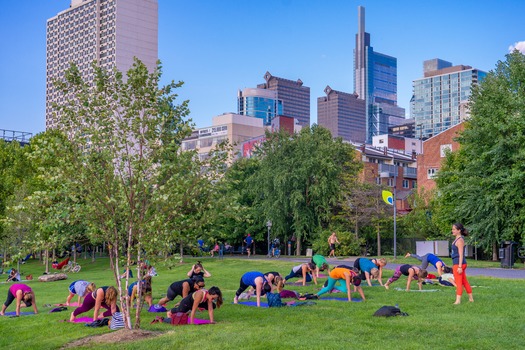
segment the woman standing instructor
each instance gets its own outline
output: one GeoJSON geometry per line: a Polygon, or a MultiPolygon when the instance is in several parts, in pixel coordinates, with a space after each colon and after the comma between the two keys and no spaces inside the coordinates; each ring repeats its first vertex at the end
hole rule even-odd
{"type": "Polygon", "coordinates": [[[452,245],[452,253],[451,255],[453,263],[453,272],[456,285],[456,300],[454,304],[457,305],[461,303],[462,292],[464,287],[469,297],[469,301],[473,303],[472,289],[467,279],[466,272],[467,265],[464,253],[465,244],[463,238],[469,234],[462,224],[456,222],[452,227],[452,235],[456,237],[452,245]]]}

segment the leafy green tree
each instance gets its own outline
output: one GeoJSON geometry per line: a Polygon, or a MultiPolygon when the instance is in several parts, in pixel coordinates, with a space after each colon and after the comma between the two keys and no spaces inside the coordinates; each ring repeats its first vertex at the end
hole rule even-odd
{"type": "Polygon", "coordinates": [[[345,170],[356,175],[359,168],[355,157],[355,150],[351,145],[343,143],[341,139],[333,139],[330,133],[327,129],[315,125],[310,128],[303,128],[300,133],[290,135],[283,131],[276,133],[268,133],[266,141],[261,146],[260,170],[251,178],[250,186],[253,190],[255,200],[254,204],[259,215],[259,225],[263,227],[268,219],[272,221],[272,231],[281,236],[288,237],[294,234],[297,242],[297,254],[301,253],[301,243],[310,237],[314,238],[322,228],[328,226],[332,213],[332,208],[337,202],[341,184],[341,175],[345,170]]]}
{"type": "MultiPolygon", "coordinates": [[[[119,277],[122,268],[130,268],[133,259],[142,260],[144,250],[154,256],[155,248],[165,244],[166,233],[162,231],[162,220],[166,220],[166,208],[173,204],[175,211],[179,210],[175,202],[183,199],[193,201],[194,192],[184,196],[181,192],[188,191],[185,174],[196,174],[192,157],[183,156],[169,160],[179,152],[182,139],[191,134],[191,123],[186,118],[189,112],[186,100],[177,106],[175,102],[177,95],[173,92],[183,84],[172,82],[159,87],[161,64],[151,73],[141,61],[136,59],[125,75],[117,70],[107,71],[93,64],[94,80],[92,84],[83,80],[77,67],[73,64],[66,73],[64,81],[58,82],[57,86],[64,96],[64,102],[55,106],[60,127],[75,147],[82,151],[72,162],[77,171],[72,179],[83,192],[83,216],[86,221],[88,234],[94,239],[107,242],[125,321],[126,328],[131,328],[130,301],[127,293],[128,279],[122,282],[119,277]]],[[[140,328],[140,302],[135,313],[135,328],[140,328]]],[[[184,213],[180,211],[177,215],[179,225],[184,225],[184,213]]],[[[140,298],[142,291],[140,286],[138,292],[140,298]]],[[[142,278],[140,271],[137,279],[142,278]]]]}
{"type": "Polygon", "coordinates": [[[435,222],[433,218],[435,210],[435,191],[428,191],[424,189],[420,189],[418,192],[414,191],[409,197],[408,200],[412,209],[407,215],[400,217],[400,221],[405,231],[409,232],[413,235],[419,237],[424,237],[430,239],[444,239],[443,232],[435,222]]]}
{"type": "Polygon", "coordinates": [[[478,87],[474,87],[470,102],[471,117],[466,123],[465,130],[458,139],[461,146],[459,151],[448,155],[437,179],[439,207],[438,223],[444,232],[449,232],[451,224],[458,221],[463,222],[471,231],[473,241],[486,250],[492,250],[495,256],[497,244],[503,240],[525,240],[524,227],[525,217],[525,161],[525,56],[517,51],[506,56],[506,60],[498,62],[495,70],[491,71],[478,87]]]}

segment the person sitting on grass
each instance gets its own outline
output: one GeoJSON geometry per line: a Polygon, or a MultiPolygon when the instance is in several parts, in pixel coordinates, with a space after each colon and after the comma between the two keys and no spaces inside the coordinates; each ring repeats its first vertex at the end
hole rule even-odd
{"type": "Polygon", "coordinates": [[[425,254],[426,255],[421,256],[407,252],[405,258],[411,257],[416,259],[422,262],[421,265],[421,269],[426,270],[429,264],[431,264],[435,267],[437,271],[440,277],[443,273],[452,273],[452,268],[446,266],[444,262],[440,258],[433,254],[429,253],[425,254]]]}
{"type": "Polygon", "coordinates": [[[234,299],[234,304],[238,303],[239,296],[250,286],[254,288],[256,292],[257,303],[257,307],[260,307],[260,301],[261,295],[264,295],[264,285],[271,283],[263,273],[255,271],[250,271],[252,272],[247,272],[241,277],[239,289],[236,292],[234,299]]]}
{"type": "MultiPolygon", "coordinates": [[[[141,281],[142,291],[142,297],[147,303],[150,308],[153,305],[152,300],[152,285],[151,287],[152,280],[152,276],[147,276],[141,281]]],[[[133,303],[138,293],[138,281],[134,281],[128,288],[128,295],[130,298],[130,304],[133,308],[133,303]]]]}
{"type": "Polygon", "coordinates": [[[195,276],[199,276],[204,278],[208,278],[212,276],[207,270],[205,270],[201,262],[202,261],[197,261],[197,263],[193,265],[189,272],[188,271],[187,275],[189,278],[193,278],[195,276]]]}
{"type": "Polygon", "coordinates": [[[417,280],[418,284],[419,290],[422,290],[422,284],[424,280],[428,275],[427,271],[417,266],[406,264],[397,267],[393,275],[387,282],[384,286],[388,290],[390,285],[397,280],[398,280],[401,275],[404,275],[408,277],[406,288],[406,291],[410,291],[410,285],[413,280],[417,280]]]}
{"type": "Polygon", "coordinates": [[[183,298],[178,305],[167,312],[167,317],[162,320],[166,323],[171,323],[172,314],[181,313],[190,313],[189,318],[189,324],[194,324],[195,316],[196,311],[200,309],[208,310],[210,323],[215,323],[214,318],[214,308],[220,308],[223,302],[222,293],[218,287],[213,286],[209,290],[203,289],[197,291],[183,298]]]}
{"type": "Polygon", "coordinates": [[[189,294],[194,292],[204,287],[205,285],[204,279],[200,276],[192,277],[194,278],[179,281],[172,283],[169,287],[167,291],[167,296],[163,298],[159,301],[158,305],[164,306],[170,301],[174,300],[178,296],[185,298],[189,294]]]}
{"type": "Polygon", "coordinates": [[[9,287],[7,294],[7,298],[2,307],[0,314],[1,316],[5,315],[6,310],[12,302],[16,299],[16,316],[20,316],[20,308],[32,306],[35,314],[39,313],[38,312],[36,304],[36,300],[35,295],[31,288],[27,285],[19,283],[21,284],[14,284],[9,287]]]}
{"type": "Polygon", "coordinates": [[[360,286],[361,280],[357,275],[357,273],[350,268],[342,267],[336,267],[330,271],[326,286],[324,287],[316,294],[318,297],[328,292],[331,292],[334,288],[342,292],[347,293],[348,301],[351,302],[351,285],[354,285],[361,297],[364,302],[366,299],[362,287],[360,286]]]}
{"type": "Polygon", "coordinates": [[[19,282],[21,279],[20,274],[17,269],[13,268],[10,271],[9,276],[6,281],[7,282],[19,282]]]}
{"type": "Polygon", "coordinates": [[[92,293],[96,288],[95,284],[84,280],[79,280],[72,282],[69,287],[69,294],[66,300],[66,306],[70,306],[70,302],[74,295],[78,295],[78,305],[80,305],[83,299],[88,293],[92,293]]]}
{"type": "Polygon", "coordinates": [[[86,295],[83,302],[81,306],[77,308],[71,313],[70,322],[74,322],[75,318],[80,314],[87,312],[94,309],[93,320],[96,321],[99,317],[99,312],[101,307],[107,310],[101,315],[101,318],[110,316],[114,313],[120,311],[117,305],[117,299],[118,293],[115,287],[111,286],[104,286],[97,289],[93,292],[86,295]]]}
{"type": "Polygon", "coordinates": [[[309,263],[304,263],[293,267],[289,275],[284,278],[284,282],[292,278],[299,277],[303,277],[296,283],[302,283],[303,286],[305,286],[307,282],[311,282],[313,277],[314,282],[317,286],[317,277],[314,273],[312,277],[312,274],[317,266],[311,262],[309,263]]]}

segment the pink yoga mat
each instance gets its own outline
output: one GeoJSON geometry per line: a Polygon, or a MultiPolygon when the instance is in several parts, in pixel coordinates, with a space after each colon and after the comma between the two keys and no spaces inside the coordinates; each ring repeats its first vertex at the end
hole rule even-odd
{"type": "MultiPolygon", "coordinates": [[[[69,306],[73,307],[77,307],[81,305],[82,304],[76,303],[78,302],[73,302],[72,304],[71,302],[69,306]]],[[[60,303],[58,304],[54,304],[54,306],[68,306],[64,303],[60,303]]]]}
{"type": "Polygon", "coordinates": [[[75,318],[74,323],[89,323],[93,322],[93,318],[89,317],[77,317],[79,318],[75,318]]]}
{"type": "Polygon", "coordinates": [[[194,324],[196,325],[211,324],[211,322],[209,320],[201,319],[194,318],[194,324]]]}

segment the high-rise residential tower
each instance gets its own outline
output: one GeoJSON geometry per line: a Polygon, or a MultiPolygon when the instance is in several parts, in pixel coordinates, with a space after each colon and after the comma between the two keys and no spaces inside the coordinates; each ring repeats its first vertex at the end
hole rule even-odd
{"type": "Polygon", "coordinates": [[[365,112],[366,106],[364,100],[358,98],[357,93],[351,94],[335,90],[327,86],[324,91],[326,96],[317,98],[317,105],[318,111],[317,115],[318,121],[318,125],[322,126],[330,130],[333,137],[340,137],[344,140],[359,143],[365,142],[366,133],[365,112]]]}
{"type": "Polygon", "coordinates": [[[296,118],[301,126],[310,126],[310,87],[303,86],[303,82],[299,79],[295,81],[290,80],[273,76],[268,71],[264,76],[266,83],[257,85],[257,89],[264,89],[276,91],[276,99],[282,101],[282,114],[288,117],[296,118]]]}
{"type": "Polygon", "coordinates": [[[405,110],[397,105],[397,59],[393,57],[376,52],[370,44],[370,34],[365,31],[365,8],[359,5],[358,10],[358,32],[356,35],[356,44],[354,52],[354,91],[358,94],[359,98],[365,100],[366,104],[366,142],[371,143],[373,135],[386,134],[388,131],[390,117],[405,118],[405,110]]]}
{"type": "Polygon", "coordinates": [[[60,97],[53,85],[54,80],[63,78],[64,73],[72,61],[77,65],[83,77],[89,81],[93,76],[91,64],[95,59],[103,68],[110,69],[114,67],[121,71],[129,70],[133,62],[133,57],[137,57],[151,70],[155,68],[158,57],[158,0],[71,0],[70,7],[47,20],[46,45],[47,49],[46,60],[46,129],[57,127],[53,114],[52,102],[57,102],[60,97]]]}
{"type": "Polygon", "coordinates": [[[468,103],[472,86],[478,84],[486,76],[486,72],[468,66],[460,65],[454,66],[449,62],[438,59],[432,59],[423,62],[424,77],[413,81],[413,96],[411,102],[411,117],[415,119],[416,135],[421,138],[426,139],[434,136],[458,124],[467,118],[469,114],[468,103]]]}
{"type": "Polygon", "coordinates": [[[271,121],[277,116],[283,114],[283,105],[282,100],[277,99],[277,91],[273,90],[254,88],[247,88],[238,92],[238,114],[250,116],[263,119],[264,125],[271,125],[271,121]]]}

